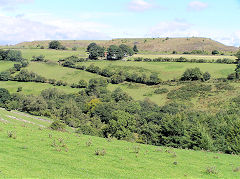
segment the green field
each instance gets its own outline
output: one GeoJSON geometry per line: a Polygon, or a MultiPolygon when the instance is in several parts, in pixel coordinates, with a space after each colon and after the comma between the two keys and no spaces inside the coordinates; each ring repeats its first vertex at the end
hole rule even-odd
{"type": "Polygon", "coordinates": [[[45,83],[26,82],[6,81],[0,81],[0,87],[8,89],[10,93],[16,93],[18,88],[18,87],[22,87],[22,89],[21,93],[26,94],[40,94],[42,90],[44,90],[50,88],[56,88],[63,91],[63,92],[67,93],[71,93],[79,91],[78,89],[74,89],[68,86],[64,87],[65,86],[55,86],[45,83]]]}
{"type": "Polygon", "coordinates": [[[43,63],[31,62],[27,68],[28,70],[36,73],[40,75],[49,79],[53,79],[65,81],[65,82],[69,83],[69,84],[78,82],[82,79],[87,81],[92,78],[99,76],[95,74],[94,74],[84,71],[69,68],[65,68],[54,63],[49,64],[43,63]]]}
{"type": "Polygon", "coordinates": [[[208,71],[212,76],[214,78],[223,78],[234,72],[235,66],[234,64],[227,64],[205,63],[189,63],[167,62],[143,62],[123,61],[95,61],[91,62],[84,62],[78,63],[83,65],[88,66],[91,64],[93,64],[102,68],[106,67],[110,67],[114,68],[123,67],[127,68],[134,72],[136,68],[141,68],[151,72],[155,72],[159,73],[159,77],[163,80],[171,80],[175,78],[180,78],[184,71],[188,68],[193,68],[198,67],[204,72],[208,71]]]}
{"type": "Polygon", "coordinates": [[[0,61],[0,72],[1,72],[5,71],[11,68],[12,66],[13,68],[14,63],[9,61],[0,61]]]}
{"type": "Polygon", "coordinates": [[[65,58],[74,55],[85,58],[87,57],[85,52],[84,50],[78,51],[65,50],[61,50],[43,49],[20,49],[23,55],[23,57],[29,60],[33,57],[31,56],[37,56],[41,55],[45,56],[45,59],[52,61],[57,61],[61,58],[65,58]]]}
{"type": "Polygon", "coordinates": [[[170,178],[239,178],[238,168],[240,159],[238,155],[230,155],[200,151],[186,150],[169,148],[138,144],[113,139],[109,140],[102,138],[74,134],[71,132],[58,132],[47,129],[51,121],[50,119],[36,117],[17,112],[10,112],[0,109],[0,178],[67,178],[67,177],[78,178],[170,178]],[[106,151],[105,156],[99,156],[94,153],[97,149],[106,151]],[[210,174],[206,171],[212,168],[215,173],[210,174]],[[15,138],[9,138],[9,133],[12,133],[15,138]],[[90,147],[86,143],[91,143],[90,147]]]}
{"type": "MultiPolygon", "coordinates": [[[[135,54],[133,57],[134,57],[151,58],[151,59],[160,58],[158,57],[165,58],[178,58],[183,57],[189,59],[196,59],[213,60],[222,59],[226,58],[235,60],[237,58],[234,56],[229,56],[223,55],[225,56],[215,55],[194,55],[190,54],[192,55],[184,54],[166,54],[168,55],[162,54],[153,54],[149,53],[147,54],[135,54]]],[[[132,57],[128,57],[131,59],[132,57]]]]}

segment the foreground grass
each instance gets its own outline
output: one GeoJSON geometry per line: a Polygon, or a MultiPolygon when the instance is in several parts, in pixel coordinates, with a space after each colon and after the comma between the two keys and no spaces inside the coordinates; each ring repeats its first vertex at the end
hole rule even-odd
{"type": "Polygon", "coordinates": [[[39,119],[34,118],[33,116],[29,117],[22,113],[18,114],[0,109],[0,177],[16,177],[20,178],[25,177],[53,178],[66,177],[97,178],[177,178],[191,177],[200,178],[235,178],[239,177],[240,173],[232,171],[240,166],[240,157],[235,155],[230,155],[200,151],[185,150],[136,144],[124,141],[111,140],[107,140],[103,138],[78,135],[68,132],[65,133],[53,131],[43,127],[39,127],[39,123],[43,126],[48,126],[50,122],[42,121],[38,123],[39,119]],[[97,149],[104,149],[107,153],[102,157],[94,154],[97,149]],[[208,173],[207,169],[212,167],[215,173],[208,173]],[[20,118],[34,123],[30,123],[19,121],[20,118]],[[15,135],[11,139],[9,136],[10,131],[15,135]],[[86,143],[92,144],[87,147],[86,143]]]}

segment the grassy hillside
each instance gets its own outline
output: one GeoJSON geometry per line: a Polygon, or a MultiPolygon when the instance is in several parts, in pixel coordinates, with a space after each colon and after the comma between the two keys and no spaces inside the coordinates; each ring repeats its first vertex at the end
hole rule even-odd
{"type": "Polygon", "coordinates": [[[120,141],[82,135],[73,134],[69,128],[69,132],[60,132],[52,131],[47,128],[52,120],[51,119],[35,117],[14,111],[10,112],[0,109],[0,178],[25,177],[30,178],[32,177],[49,178],[69,177],[94,178],[182,178],[186,177],[191,178],[239,178],[239,156],[208,152],[177,149],[136,144],[124,141],[120,141]],[[97,150],[106,152],[103,156],[96,155],[97,150]]]}
{"type": "Polygon", "coordinates": [[[5,71],[11,68],[12,66],[13,68],[14,63],[9,61],[0,61],[0,72],[1,72],[5,71]]]}
{"type": "MultiPolygon", "coordinates": [[[[172,52],[173,50],[181,52],[187,51],[198,50],[212,51],[213,50],[226,51],[230,52],[231,51],[236,51],[239,49],[235,47],[226,46],[220,43],[215,41],[208,38],[199,38],[193,37],[191,38],[141,38],[133,39],[120,39],[91,41],[87,40],[69,40],[61,41],[62,44],[68,48],[77,47],[80,49],[86,49],[89,43],[94,42],[102,46],[107,47],[114,44],[116,45],[125,44],[131,46],[132,46],[136,43],[140,51],[162,52],[166,52],[164,51],[172,52]]],[[[35,48],[41,46],[45,46],[43,47],[47,48],[50,41],[34,41],[32,42],[24,42],[16,45],[13,47],[22,48],[35,48]]]]}
{"type": "Polygon", "coordinates": [[[0,87],[8,89],[10,93],[16,93],[18,88],[18,87],[22,87],[22,91],[19,93],[26,94],[36,94],[34,95],[40,94],[43,90],[51,88],[56,88],[66,93],[73,93],[79,91],[78,89],[74,89],[69,86],[55,86],[48,84],[44,83],[26,82],[8,81],[0,81],[0,87]]]}
{"type": "Polygon", "coordinates": [[[165,62],[145,62],[125,61],[93,61],[89,62],[80,62],[79,64],[87,66],[93,64],[100,67],[101,68],[107,67],[114,68],[118,69],[119,68],[127,69],[132,72],[134,72],[138,70],[148,72],[156,72],[158,73],[160,78],[165,81],[167,80],[171,80],[175,78],[180,78],[183,73],[187,68],[191,68],[198,67],[203,71],[207,71],[211,74],[213,78],[218,78],[227,77],[229,74],[234,72],[235,66],[234,64],[227,64],[205,63],[187,63],[165,62]]]}

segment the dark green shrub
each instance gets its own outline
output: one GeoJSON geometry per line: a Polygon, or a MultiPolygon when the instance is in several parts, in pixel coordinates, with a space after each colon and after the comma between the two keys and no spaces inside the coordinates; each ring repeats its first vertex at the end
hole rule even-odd
{"type": "Polygon", "coordinates": [[[168,89],[164,88],[160,88],[158,89],[157,89],[153,92],[156,94],[161,94],[168,93],[170,91],[168,89]]]}
{"type": "Polygon", "coordinates": [[[54,121],[50,126],[50,128],[53,130],[61,131],[65,131],[66,129],[66,124],[65,124],[62,122],[58,120],[54,121]]]}

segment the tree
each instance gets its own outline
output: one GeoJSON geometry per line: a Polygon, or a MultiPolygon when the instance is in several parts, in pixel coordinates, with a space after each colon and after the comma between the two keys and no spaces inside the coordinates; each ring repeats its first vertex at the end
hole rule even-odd
{"type": "Polygon", "coordinates": [[[14,64],[14,68],[18,71],[20,71],[22,67],[22,65],[20,64],[14,64]]]}
{"type": "Polygon", "coordinates": [[[118,139],[128,139],[132,137],[132,133],[134,130],[134,117],[128,113],[120,110],[119,110],[112,112],[111,119],[109,122],[107,129],[106,128],[106,133],[111,135],[112,136],[117,138],[118,139]]]}
{"type": "Polygon", "coordinates": [[[104,53],[105,49],[104,48],[97,45],[93,45],[95,46],[90,47],[89,52],[89,59],[97,60],[99,57],[104,57],[104,53]]]}
{"type": "Polygon", "coordinates": [[[240,49],[236,54],[235,56],[237,57],[236,61],[237,65],[235,69],[236,79],[239,79],[240,75],[240,49]]]}
{"type": "Polygon", "coordinates": [[[4,71],[6,72],[1,72],[0,75],[0,81],[7,81],[11,78],[10,73],[9,71],[4,71]]]}
{"type": "Polygon", "coordinates": [[[66,50],[66,47],[62,46],[60,42],[56,40],[54,40],[49,43],[49,47],[50,49],[54,49],[59,50],[59,49],[66,50]]]}
{"type": "Polygon", "coordinates": [[[108,49],[107,60],[120,60],[122,59],[124,55],[122,51],[122,49],[115,45],[111,45],[108,49]]]}
{"type": "Polygon", "coordinates": [[[97,46],[97,44],[95,43],[90,43],[87,48],[87,52],[89,52],[91,48],[97,46]]]}
{"type": "Polygon", "coordinates": [[[203,74],[200,69],[196,67],[197,68],[193,68],[187,69],[186,70],[183,74],[181,78],[182,81],[192,81],[199,80],[203,79],[203,74]]]}
{"type": "Polygon", "coordinates": [[[206,81],[210,80],[211,76],[209,72],[205,72],[203,75],[203,80],[206,81]]]}
{"type": "Polygon", "coordinates": [[[220,53],[218,52],[220,51],[214,50],[212,51],[212,55],[216,55],[220,53]]]}
{"type": "Polygon", "coordinates": [[[4,59],[4,60],[9,61],[14,61],[19,62],[23,60],[21,51],[15,50],[7,50],[5,55],[6,55],[4,59]]]}
{"type": "Polygon", "coordinates": [[[134,53],[132,49],[128,46],[124,44],[122,44],[118,47],[121,48],[122,52],[123,52],[124,56],[132,56],[134,53]]]}
{"type": "Polygon", "coordinates": [[[10,95],[9,91],[8,90],[4,88],[0,88],[0,105],[3,104],[8,100],[9,100],[11,96],[10,95]]]}
{"type": "Polygon", "coordinates": [[[133,50],[135,53],[139,52],[136,44],[135,44],[133,48],[133,50]]]}

